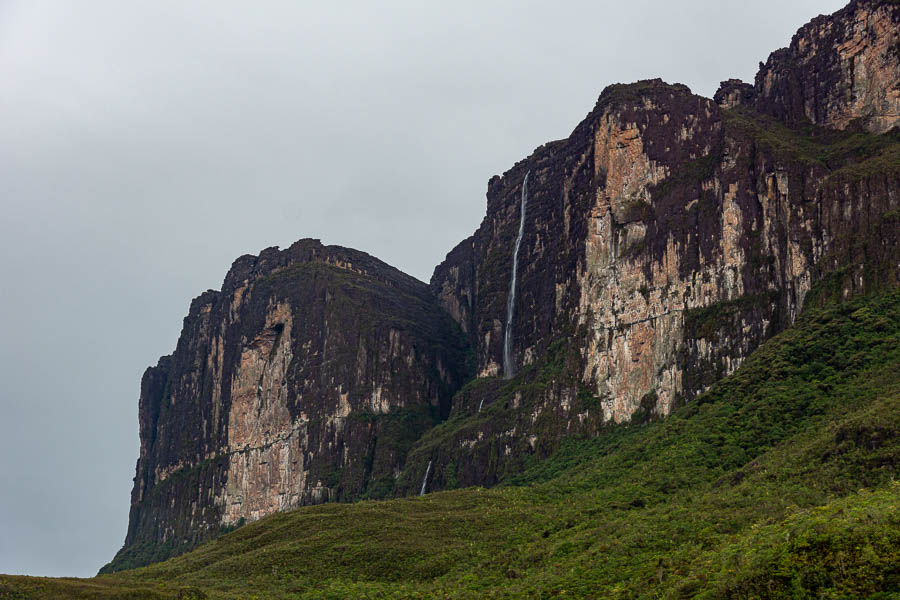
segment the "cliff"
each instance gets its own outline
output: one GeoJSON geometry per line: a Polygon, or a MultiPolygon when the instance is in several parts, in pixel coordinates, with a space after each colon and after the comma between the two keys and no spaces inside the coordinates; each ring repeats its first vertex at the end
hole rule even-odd
{"type": "Polygon", "coordinates": [[[856,121],[867,130],[877,133],[887,132],[900,122],[900,89],[897,84],[900,77],[900,15],[896,0],[855,0],[832,16],[820,16],[801,28],[793,38],[789,47],[772,53],[765,64],[761,64],[755,82],[758,109],[794,125],[807,120],[817,125],[845,129],[856,121]]]}
{"type": "Polygon", "coordinates": [[[617,423],[661,419],[738,369],[761,344],[796,321],[803,307],[895,287],[900,279],[900,39],[900,4],[883,0],[858,0],[831,16],[816,18],[762,65],[754,83],[726,80],[712,100],[694,94],[685,86],[651,80],[605,88],[589,115],[563,140],[551,142],[488,183],[486,215],[477,231],[451,251],[426,285],[363,253],[304,240],[284,251],[273,249],[236,261],[219,292],[206,292],[193,302],[175,353],[147,371],[140,390],[141,447],[126,543],[109,570],[141,564],[179,552],[242,522],[302,504],[404,495],[471,485],[493,485],[554,452],[566,437],[600,435],[617,423]],[[501,378],[513,253],[522,222],[510,347],[515,377],[501,378]],[[528,175],[526,219],[521,220],[523,182],[528,175]]]}
{"type": "Polygon", "coordinates": [[[413,450],[400,487],[412,492],[428,471],[428,490],[494,483],[556,449],[564,436],[600,434],[609,423],[666,416],[735,370],[766,339],[793,323],[813,292],[813,301],[892,287],[900,280],[898,201],[900,194],[900,139],[896,130],[900,84],[900,4],[859,0],[830,17],[819,17],[800,30],[788,48],[774,52],[752,84],[726,80],[712,100],[692,94],[688,88],[655,80],[607,87],[593,110],[567,139],[545,145],[488,185],[487,213],[479,229],[436,268],[430,284],[443,305],[469,333],[476,354],[478,377],[455,398],[451,420],[426,434],[413,450]],[[513,360],[521,371],[512,381],[499,380],[512,243],[518,225],[520,185],[529,172],[526,226],[520,250],[517,307],[514,316],[513,360]]]}
{"type": "Polygon", "coordinates": [[[423,431],[449,414],[451,395],[465,377],[465,344],[459,328],[436,304],[426,285],[363,253],[303,239],[282,252],[275,248],[236,260],[219,291],[207,291],[192,302],[175,352],[147,370],[142,381],[139,413],[141,450],[136,470],[128,532],[123,549],[107,570],[139,565],[183,551],[238,524],[274,512],[306,504],[389,495],[411,444],[423,431]]]}

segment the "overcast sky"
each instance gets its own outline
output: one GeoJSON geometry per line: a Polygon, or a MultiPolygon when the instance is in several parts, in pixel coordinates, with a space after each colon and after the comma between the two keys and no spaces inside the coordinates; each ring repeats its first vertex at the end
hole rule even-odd
{"type": "Polygon", "coordinates": [[[308,237],[364,250],[423,280],[456,243],[473,232],[484,215],[486,182],[543,143],[567,136],[607,84],[656,77],[689,85],[695,92],[711,97],[721,80],[736,76],[752,82],[758,64],[813,16],[838,10],[843,0],[511,2],[312,2],[0,0],[0,402],[0,573],[89,576],[113,556],[123,542],[138,446],[137,404],[142,370],[173,349],[191,298],[208,288],[217,288],[235,257],[308,237]]]}

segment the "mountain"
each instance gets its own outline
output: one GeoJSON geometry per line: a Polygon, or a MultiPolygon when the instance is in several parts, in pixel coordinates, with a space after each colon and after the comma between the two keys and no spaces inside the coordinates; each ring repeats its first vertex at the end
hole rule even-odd
{"type": "MultiPolygon", "coordinates": [[[[604,89],[595,107],[566,139],[546,144],[488,184],[486,215],[477,231],[448,254],[426,285],[361,252],[303,240],[283,251],[274,248],[236,260],[219,291],[208,291],[193,301],[175,352],[147,370],[142,381],[139,414],[141,441],[126,542],[104,573],[160,561],[264,516],[308,504],[406,496],[461,487],[533,482],[553,474],[576,488],[611,486],[606,502],[658,506],[667,491],[715,495],[710,477],[756,478],[753,461],[796,437],[819,435],[823,414],[844,418],[827,380],[811,376],[801,397],[787,398],[790,415],[768,402],[755,412],[755,380],[739,373],[774,335],[788,336],[807,311],[838,311],[851,334],[854,321],[834,306],[874,310],[893,332],[894,309],[859,298],[894,298],[900,272],[900,2],[857,0],[832,16],[816,18],[797,33],[788,48],[773,52],[752,85],[729,79],[710,100],[656,79],[604,89]],[[622,432],[654,420],[648,431],[664,436],[709,405],[720,413],[684,425],[709,447],[697,449],[688,438],[671,437],[686,464],[659,463],[655,455],[668,456],[665,442],[622,432]],[[741,438],[742,450],[707,460],[717,444],[700,434],[707,428],[725,436],[745,418],[761,419],[760,439],[741,438]],[[623,465],[672,482],[646,493],[623,465]],[[572,478],[582,460],[621,479],[572,478]],[[570,452],[575,440],[592,440],[588,454],[570,452]],[[817,392],[836,405],[814,410],[817,392]]],[[[855,365],[832,365],[812,341],[794,369],[834,369],[855,382],[877,348],[855,365]]],[[[530,499],[521,508],[531,524],[567,497],[543,487],[553,503],[530,499]]],[[[346,515],[364,520],[368,504],[292,515],[346,515]]],[[[255,534],[276,538],[261,524],[225,537],[218,549],[255,534]]],[[[758,379],[794,385],[786,372],[771,378],[758,358],[749,371],[758,379]]],[[[846,481],[883,485],[885,470],[855,475],[846,481]]],[[[573,495],[575,522],[585,518],[588,499],[573,495]]],[[[497,491],[488,496],[500,504],[527,492],[497,491]]],[[[580,556],[584,539],[571,538],[564,556],[580,556]]],[[[813,486],[803,501],[824,500],[825,490],[813,486]]],[[[865,448],[872,431],[846,433],[865,448]]],[[[380,565],[378,545],[358,549],[380,565]]],[[[749,512],[739,523],[773,524],[749,512]]],[[[576,526],[553,523],[546,538],[576,526]]],[[[455,497],[487,509],[469,491],[455,497]]],[[[463,550],[433,560],[460,560],[463,550]]],[[[304,545],[312,565],[321,555],[304,545]]]]}
{"type": "Polygon", "coordinates": [[[738,368],[763,341],[793,323],[805,304],[826,299],[808,296],[817,282],[829,281],[826,297],[842,297],[894,286],[900,278],[900,250],[897,226],[900,102],[900,7],[894,2],[859,1],[829,17],[819,17],[796,33],[790,47],[773,53],[751,85],[735,80],[724,82],[712,101],[692,94],[688,88],[655,80],[607,87],[594,108],[566,140],[549,143],[489,183],[487,215],[474,235],[460,244],[435,271],[431,284],[441,303],[467,333],[475,350],[479,378],[454,400],[451,422],[431,431],[411,453],[404,490],[411,491],[432,462],[430,489],[467,485],[490,485],[519,470],[530,454],[548,455],[565,435],[598,433],[607,422],[668,415],[738,368]],[[513,386],[491,378],[501,373],[511,249],[517,232],[521,189],[528,173],[527,221],[518,257],[519,275],[511,354],[521,373],[513,386]],[[477,408],[503,401],[503,412],[480,419],[477,408]]]}
{"type": "Polygon", "coordinates": [[[458,327],[439,307],[425,284],[360,251],[323,245],[316,240],[301,240],[282,252],[275,248],[237,259],[226,276],[221,291],[208,291],[193,301],[175,352],[144,372],[139,409],[141,445],[126,541],[109,568],[136,566],[176,554],[248,520],[303,504],[354,499],[376,493],[402,469],[407,451],[422,432],[449,414],[452,393],[465,379],[466,344],[458,327]]]}
{"type": "Polygon", "coordinates": [[[476,487],[387,501],[326,504],[270,515],[167,562],[84,580],[0,576],[0,599],[162,599],[517,598],[896,598],[900,585],[900,485],[896,480],[900,459],[900,295],[897,289],[806,309],[795,325],[762,344],[736,372],[666,419],[650,423],[610,424],[600,436],[567,438],[549,459],[533,462],[504,485],[488,489],[476,487]]]}

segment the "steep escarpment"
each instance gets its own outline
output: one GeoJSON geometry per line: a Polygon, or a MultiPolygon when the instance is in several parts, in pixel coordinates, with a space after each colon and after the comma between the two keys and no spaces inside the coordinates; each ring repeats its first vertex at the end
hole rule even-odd
{"type": "Polygon", "coordinates": [[[895,0],[854,0],[845,8],[831,16],[820,16],[801,28],[793,38],[789,47],[772,53],[765,64],[761,64],[755,82],[756,104],[759,110],[775,116],[791,124],[799,124],[806,120],[819,125],[843,129],[856,122],[874,133],[883,133],[900,124],[900,7],[895,0]]]}
{"type": "Polygon", "coordinates": [[[788,49],[774,52],[753,85],[734,80],[725,81],[713,100],[694,95],[685,87],[656,80],[607,87],[594,109],[567,139],[546,145],[489,184],[487,214],[478,231],[437,266],[430,285],[451,315],[466,315],[480,378],[457,396],[451,421],[429,432],[413,451],[403,480],[408,489],[418,485],[430,461],[428,489],[491,483],[519,470],[529,457],[546,455],[566,435],[599,433],[608,422],[665,416],[735,370],[766,339],[791,324],[810,299],[841,297],[894,286],[900,278],[897,211],[900,192],[900,141],[895,129],[895,101],[900,79],[900,55],[890,50],[896,45],[900,4],[865,0],[802,28],[788,49]],[[512,382],[490,380],[500,372],[503,304],[510,289],[500,273],[510,272],[510,239],[518,223],[518,196],[525,173],[530,173],[528,215],[521,248],[513,356],[523,373],[512,382]]]}
{"type": "Polygon", "coordinates": [[[881,0],[858,0],[832,16],[816,18],[762,66],[754,84],[728,79],[711,100],[657,79],[606,87],[592,110],[567,138],[545,144],[488,184],[486,214],[479,228],[437,265],[428,287],[363,253],[304,240],[284,251],[273,249],[236,261],[219,292],[203,293],[192,305],[176,350],[143,376],[140,405],[141,445],[127,543],[113,565],[116,569],[165,556],[245,521],[302,504],[399,495],[504,481],[559,449],[565,438],[606,434],[620,423],[658,420],[696,399],[739,368],[762,343],[791,326],[806,307],[892,289],[900,282],[900,145],[898,122],[900,4],[881,0]],[[509,348],[516,376],[502,379],[509,299],[514,307],[509,348]],[[523,224],[516,277],[510,282],[519,224],[523,224]]]}
{"type": "Polygon", "coordinates": [[[148,568],[84,580],[0,576],[0,597],[45,599],[308,598],[756,598],[885,598],[900,588],[900,513],[895,509],[900,495],[900,379],[900,289],[806,309],[796,324],[766,342],[732,375],[664,421],[616,426],[598,437],[566,440],[558,452],[515,476],[516,485],[428,494],[426,498],[314,506],[269,516],[172,560],[148,568]]]}
{"type": "Polygon", "coordinates": [[[426,285],[361,252],[303,240],[283,251],[273,248],[235,261],[220,290],[206,292],[193,301],[175,352],[147,370],[141,385],[140,414],[141,445],[126,544],[109,569],[133,566],[174,554],[237,524],[298,505],[389,494],[410,445],[422,432],[449,414],[451,395],[465,378],[465,344],[458,326],[437,306],[426,285]]]}

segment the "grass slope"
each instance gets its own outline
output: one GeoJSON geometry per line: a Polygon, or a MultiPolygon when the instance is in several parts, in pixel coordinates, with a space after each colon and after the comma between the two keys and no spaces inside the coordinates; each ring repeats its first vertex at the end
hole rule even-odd
{"type": "Polygon", "coordinates": [[[900,291],[806,311],[796,325],[766,343],[735,373],[694,402],[662,422],[617,427],[594,439],[569,439],[552,458],[536,464],[507,485],[490,490],[472,488],[401,500],[310,507],[265,518],[166,563],[87,580],[0,577],[0,598],[515,598],[519,597],[688,598],[900,598],[900,485],[894,481],[900,461],[900,291]]]}

